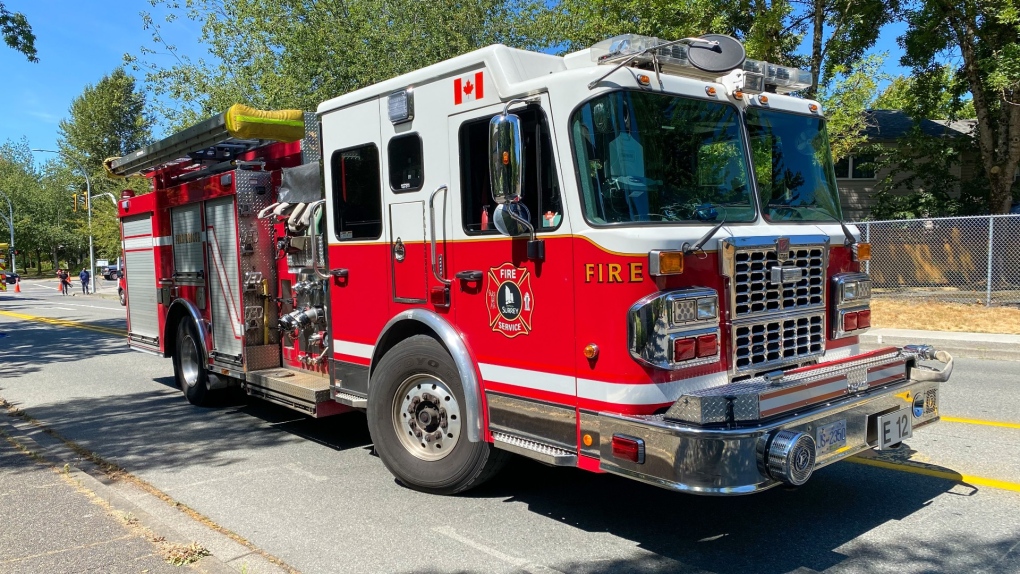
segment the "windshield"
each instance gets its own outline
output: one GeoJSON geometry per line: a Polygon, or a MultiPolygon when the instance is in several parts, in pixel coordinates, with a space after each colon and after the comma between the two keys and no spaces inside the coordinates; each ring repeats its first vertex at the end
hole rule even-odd
{"type": "Polygon", "coordinates": [[[651,224],[683,222],[751,221],[756,217],[748,182],[749,178],[744,143],[737,110],[725,103],[650,93],[619,91],[600,96],[581,106],[571,117],[572,145],[579,175],[586,220],[595,225],[643,222],[651,224]]]}
{"type": "Polygon", "coordinates": [[[835,183],[835,177],[825,125],[821,118],[758,108],[750,108],[745,111],[752,152],[752,160],[764,216],[769,221],[828,221],[841,219],[839,201],[835,183]]]}

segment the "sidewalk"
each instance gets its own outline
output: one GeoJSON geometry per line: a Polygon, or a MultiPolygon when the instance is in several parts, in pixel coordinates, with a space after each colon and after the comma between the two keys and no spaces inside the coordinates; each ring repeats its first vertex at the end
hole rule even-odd
{"type": "Polygon", "coordinates": [[[7,574],[34,574],[39,572],[172,573],[193,572],[207,574],[281,574],[292,570],[234,535],[217,527],[206,519],[187,514],[186,507],[126,480],[113,480],[93,463],[35,425],[11,416],[0,407],[0,572],[7,574]]]}
{"type": "Polygon", "coordinates": [[[1020,361],[1020,335],[931,331],[882,328],[875,328],[860,336],[861,347],[866,350],[886,346],[901,346],[909,344],[929,344],[948,352],[956,357],[1020,361]]]}

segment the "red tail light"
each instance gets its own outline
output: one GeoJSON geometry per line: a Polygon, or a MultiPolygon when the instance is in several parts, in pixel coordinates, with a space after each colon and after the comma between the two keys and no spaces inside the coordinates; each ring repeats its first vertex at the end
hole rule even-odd
{"type": "Polygon", "coordinates": [[[698,336],[696,340],[697,356],[698,358],[715,356],[718,352],[718,339],[716,334],[698,336]]]}
{"type": "Polygon", "coordinates": [[[630,461],[639,464],[643,464],[645,456],[645,452],[644,441],[640,439],[614,434],[611,443],[613,456],[618,459],[630,461]]]}
{"type": "Polygon", "coordinates": [[[870,328],[870,320],[871,310],[862,310],[857,313],[857,328],[859,329],[870,328]]]}
{"type": "Polygon", "coordinates": [[[673,360],[674,362],[678,362],[693,359],[696,355],[696,346],[695,339],[691,338],[674,339],[673,360]]]}
{"type": "Polygon", "coordinates": [[[847,332],[855,330],[858,328],[858,312],[851,312],[843,315],[843,331],[847,332]]]}

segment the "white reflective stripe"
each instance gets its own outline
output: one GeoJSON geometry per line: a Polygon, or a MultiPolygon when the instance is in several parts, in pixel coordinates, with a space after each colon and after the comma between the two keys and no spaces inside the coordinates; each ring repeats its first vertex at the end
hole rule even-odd
{"type": "Polygon", "coordinates": [[[152,237],[152,246],[156,247],[161,246],[165,246],[172,245],[172,236],[161,236],[157,237],[152,237]]]}
{"type": "Polygon", "coordinates": [[[147,248],[152,246],[152,238],[147,236],[145,237],[138,237],[127,239],[123,241],[123,249],[134,249],[147,248]]]}
{"type": "Polygon", "coordinates": [[[662,404],[674,402],[685,392],[689,392],[726,384],[729,381],[725,372],[720,372],[666,383],[628,384],[615,383],[579,378],[577,380],[578,398],[616,404],[638,405],[653,404],[662,404]]]}
{"type": "Polygon", "coordinates": [[[479,363],[479,368],[483,379],[489,381],[572,396],[575,396],[575,377],[562,375],[490,364],[479,363]]]}
{"type": "Polygon", "coordinates": [[[869,372],[867,378],[869,383],[890,377],[897,376],[905,378],[906,376],[905,366],[901,364],[881,369],[869,372]]]}
{"type": "Polygon", "coordinates": [[[365,344],[339,340],[334,340],[334,352],[346,355],[369,359],[372,357],[374,346],[365,344]]]}
{"type": "Polygon", "coordinates": [[[826,383],[770,398],[760,398],[759,403],[759,411],[765,416],[770,411],[793,405],[805,401],[810,401],[817,398],[832,394],[846,392],[847,386],[847,380],[845,376],[839,376],[836,380],[826,383]]]}

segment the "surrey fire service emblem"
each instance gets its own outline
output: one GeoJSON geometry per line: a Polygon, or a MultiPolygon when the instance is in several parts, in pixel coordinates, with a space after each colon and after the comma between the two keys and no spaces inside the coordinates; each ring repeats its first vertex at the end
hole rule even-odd
{"type": "Polygon", "coordinates": [[[510,263],[505,263],[497,268],[490,268],[487,278],[485,297],[491,329],[509,338],[529,334],[531,330],[533,309],[535,303],[530,281],[530,272],[524,268],[519,268],[510,263]]]}

